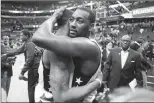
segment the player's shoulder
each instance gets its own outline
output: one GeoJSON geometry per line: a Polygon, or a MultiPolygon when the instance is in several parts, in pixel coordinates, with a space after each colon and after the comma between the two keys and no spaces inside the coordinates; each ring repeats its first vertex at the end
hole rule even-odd
{"type": "Polygon", "coordinates": [[[51,59],[55,57],[57,55],[53,52],[45,49],[43,53],[43,57],[45,57],[51,59]]]}

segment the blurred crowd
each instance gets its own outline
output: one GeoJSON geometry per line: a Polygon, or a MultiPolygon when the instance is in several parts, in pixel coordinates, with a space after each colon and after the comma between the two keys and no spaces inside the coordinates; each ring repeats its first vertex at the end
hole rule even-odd
{"type": "MultiPolygon", "coordinates": [[[[118,31],[124,30],[122,31],[127,31],[128,34],[133,34],[137,32],[141,33],[141,34],[146,31],[150,32],[154,32],[154,21],[151,17],[151,19],[145,19],[141,20],[139,19],[120,21],[116,23],[112,22],[110,23],[109,21],[108,26],[108,27],[112,29],[110,30],[112,34],[115,34],[114,32],[120,32],[118,31]],[[117,25],[116,26],[116,27],[113,26],[117,25]]],[[[33,18],[17,18],[19,19],[15,18],[3,18],[1,19],[2,23],[1,22],[2,26],[2,30],[6,30],[5,29],[3,26],[3,25],[8,24],[12,25],[13,29],[17,30],[21,30],[22,29],[18,29],[18,26],[22,28],[23,25],[39,25],[48,18],[35,18],[35,16],[31,17],[33,18]]],[[[95,25],[97,26],[101,26],[101,29],[102,29],[102,27],[105,28],[106,28],[105,26],[100,23],[101,24],[95,25]]],[[[104,33],[107,32],[104,29],[102,30],[97,29],[99,30],[96,31],[103,31],[104,33]]],[[[103,34],[105,35],[107,34],[105,34],[103,34]]],[[[117,35],[117,33],[116,34],[117,35]]]]}
{"type": "MultiPolygon", "coordinates": [[[[132,10],[140,8],[144,8],[149,7],[154,5],[154,1],[121,1],[121,3],[129,3],[129,5],[125,7],[129,8],[127,9],[131,11],[132,10]]],[[[128,12],[128,11],[123,8],[124,7],[119,6],[115,8],[118,12],[114,11],[116,10],[112,10],[109,12],[109,16],[111,14],[115,14],[116,15],[128,12]]],[[[117,4],[117,1],[109,1],[109,5],[113,4],[117,4]]]]}
{"type": "MultiPolygon", "coordinates": [[[[49,1],[45,3],[44,2],[42,6],[42,2],[32,2],[30,5],[23,2],[19,2],[18,4],[18,2],[12,5],[12,3],[8,2],[4,3],[2,2],[3,5],[2,5],[1,9],[4,10],[8,10],[23,11],[30,11],[45,10],[54,10],[59,8],[65,5],[66,6],[71,7],[79,5],[82,5],[84,3],[90,3],[90,0],[85,0],[81,1],[73,1],[68,3],[67,1],[65,4],[65,2],[60,5],[57,5],[55,1],[55,3],[50,3],[50,1],[49,1]]],[[[125,6],[129,9],[127,10],[132,10],[134,9],[147,7],[152,6],[154,5],[154,1],[119,1],[122,3],[127,3],[130,5],[125,6]]],[[[119,6],[115,8],[118,12],[115,11],[110,8],[109,16],[111,14],[116,14],[114,15],[128,12],[121,6],[119,6]]],[[[94,1],[96,4],[99,3],[100,6],[113,5],[118,4],[117,1],[110,1],[106,2],[102,1],[98,1],[96,2],[94,1]]],[[[94,9],[95,9],[98,7],[94,5],[94,9]]]]}
{"type": "Polygon", "coordinates": [[[16,19],[18,18],[2,18],[1,21],[2,24],[9,24],[16,25],[20,24],[25,25],[40,25],[44,20],[45,22],[46,18],[38,18],[32,17],[34,18],[23,18],[25,19],[21,18],[16,19]]]}
{"type": "Polygon", "coordinates": [[[8,42],[7,45],[9,45],[11,47],[9,48],[16,49],[21,46],[22,43],[19,36],[15,36],[14,38],[11,38],[8,36],[4,36],[2,38],[4,39],[1,40],[1,44],[6,44],[6,42],[5,38],[7,37],[8,38],[9,37],[10,38],[8,42]]]}
{"type": "MultiPolygon", "coordinates": [[[[82,2],[74,1],[73,1],[69,3],[67,2],[63,4],[60,5],[59,6],[55,0],[55,4],[54,2],[47,1],[45,4],[42,0],[42,2],[33,1],[35,2],[30,2],[32,3],[27,5],[27,3],[26,2],[22,2],[16,3],[12,5],[13,4],[9,2],[9,3],[4,2],[6,3],[1,2],[3,3],[3,4],[1,8],[3,10],[9,10],[24,11],[32,11],[47,10],[54,10],[59,8],[65,5],[66,6],[70,7],[75,6],[76,6],[82,3],[83,1],[82,2]],[[42,5],[43,4],[45,5],[42,5]]],[[[83,0],[85,1],[87,0],[83,0]]]]}

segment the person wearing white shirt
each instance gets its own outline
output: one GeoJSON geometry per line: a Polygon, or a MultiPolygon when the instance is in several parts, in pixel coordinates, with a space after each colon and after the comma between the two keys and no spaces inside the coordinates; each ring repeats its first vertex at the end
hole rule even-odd
{"type": "Polygon", "coordinates": [[[121,47],[115,48],[111,50],[104,67],[103,72],[103,82],[105,86],[106,86],[112,91],[117,88],[122,87],[129,87],[129,83],[134,79],[138,80],[137,81],[137,87],[142,87],[143,85],[143,80],[141,72],[141,60],[140,55],[139,53],[135,51],[130,48],[131,41],[131,37],[128,35],[124,35],[121,39],[121,47]]]}
{"type": "Polygon", "coordinates": [[[129,53],[129,49],[124,51],[122,48],[121,53],[121,64],[122,68],[123,68],[125,64],[129,53]]]}

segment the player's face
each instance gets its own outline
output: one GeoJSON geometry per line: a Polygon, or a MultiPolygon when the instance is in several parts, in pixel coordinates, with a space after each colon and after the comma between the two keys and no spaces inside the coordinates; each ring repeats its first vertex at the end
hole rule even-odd
{"type": "Polygon", "coordinates": [[[20,38],[22,41],[26,41],[28,39],[27,36],[23,35],[23,33],[21,31],[20,38]]]}
{"type": "Polygon", "coordinates": [[[69,20],[69,27],[70,25],[69,30],[69,35],[68,36],[73,38],[76,37],[85,37],[87,34],[89,30],[90,24],[89,17],[89,13],[88,12],[83,10],[77,9],[72,15],[72,16],[69,20]]]}

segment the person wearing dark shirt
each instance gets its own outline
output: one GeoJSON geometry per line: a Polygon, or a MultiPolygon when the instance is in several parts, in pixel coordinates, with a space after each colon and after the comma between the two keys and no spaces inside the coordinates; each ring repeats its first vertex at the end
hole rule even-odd
{"type": "Polygon", "coordinates": [[[28,70],[28,91],[29,101],[30,103],[35,102],[35,97],[34,95],[35,91],[35,87],[38,82],[38,76],[39,78],[38,69],[40,62],[40,61],[43,51],[43,49],[41,49],[38,47],[32,42],[31,41],[31,32],[30,34],[29,30],[25,29],[23,30],[22,30],[21,34],[21,38],[23,42],[23,43],[20,48],[19,48],[16,50],[6,54],[5,56],[8,57],[13,55],[17,55],[23,53],[24,53],[25,57],[25,63],[23,67],[19,76],[20,81],[21,80],[25,80],[26,79],[24,75],[26,71],[27,72],[28,70]]]}
{"type": "Polygon", "coordinates": [[[141,71],[143,78],[143,86],[146,90],[148,88],[147,83],[147,70],[152,69],[153,68],[152,64],[148,61],[145,55],[145,52],[143,46],[142,48],[142,44],[145,42],[139,39],[136,41],[131,43],[130,48],[140,53],[141,59],[141,69],[142,73],[141,71]]]}
{"type": "MultiPolygon", "coordinates": [[[[2,102],[7,102],[7,98],[9,91],[11,80],[12,74],[13,76],[12,67],[14,64],[16,57],[9,57],[5,58],[1,56],[1,83],[2,97],[2,102]]],[[[8,36],[4,36],[3,38],[3,42],[1,44],[1,55],[2,55],[10,51],[11,51],[11,49],[9,43],[9,38],[8,36]]]]}

